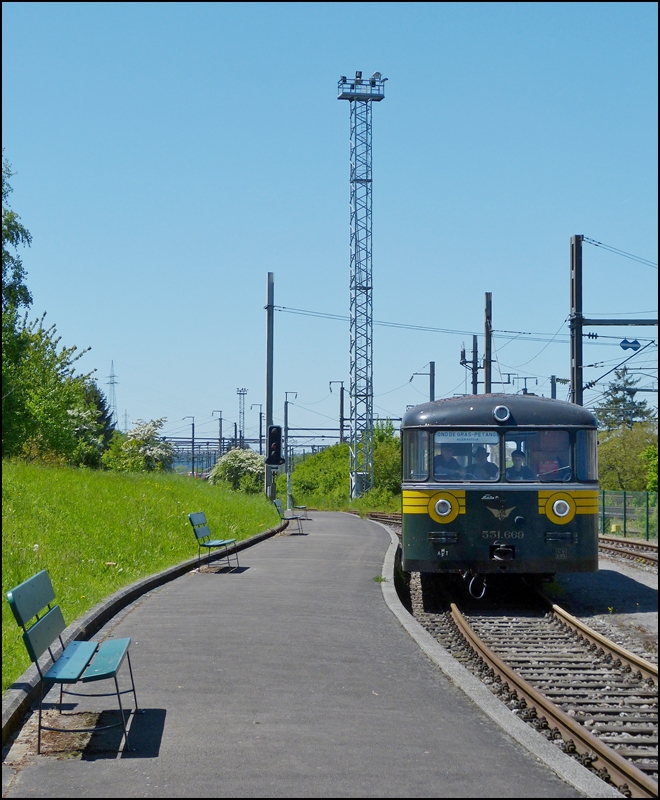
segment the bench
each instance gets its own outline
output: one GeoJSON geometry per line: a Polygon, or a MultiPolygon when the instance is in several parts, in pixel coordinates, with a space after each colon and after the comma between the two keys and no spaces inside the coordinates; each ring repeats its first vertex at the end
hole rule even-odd
{"type": "Polygon", "coordinates": [[[281,503],[280,499],[275,499],[273,502],[275,506],[282,521],[295,521],[297,525],[298,533],[303,534],[304,532],[302,526],[302,519],[301,515],[294,515],[286,516],[281,503]]]}
{"type": "Polygon", "coordinates": [[[129,737],[120,695],[133,691],[136,713],[138,706],[129,653],[130,638],[109,639],[101,643],[90,641],[74,641],[65,647],[61,635],[66,625],[59,605],[54,605],[55,595],[47,569],[43,570],[7,593],[7,600],[17,622],[23,631],[23,640],[31,660],[35,663],[41,680],[38,725],[38,753],[40,754],[41,730],[61,732],[92,732],[119,726],[123,727],[124,749],[129,737]],[[42,709],[44,697],[53,684],[60,684],[59,711],[61,715],[63,694],[91,697],[105,697],[117,694],[121,722],[90,728],[58,728],[42,725],[42,709]],[[79,693],[62,689],[65,684],[85,683],[114,679],[115,692],[103,693],[79,693]],[[132,688],[120,691],[117,678],[117,674],[125,659],[127,661],[132,688]],[[39,660],[48,649],[52,664],[45,673],[42,669],[39,660]],[[52,651],[58,641],[62,651],[57,658],[52,651]]]}
{"type": "Polygon", "coordinates": [[[199,567],[201,570],[201,554],[202,548],[207,548],[209,553],[215,549],[220,549],[218,555],[220,559],[226,559],[228,567],[232,568],[231,558],[235,559],[235,566],[239,567],[238,553],[229,551],[228,547],[236,542],[236,538],[228,539],[213,539],[204,512],[190,513],[188,517],[196,537],[198,545],[198,557],[199,567]]]}

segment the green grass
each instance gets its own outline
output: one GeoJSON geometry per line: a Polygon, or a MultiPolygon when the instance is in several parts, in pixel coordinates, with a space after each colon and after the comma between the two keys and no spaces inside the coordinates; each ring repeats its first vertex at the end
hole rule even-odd
{"type": "Polygon", "coordinates": [[[3,505],[2,518],[2,604],[3,693],[30,664],[20,633],[6,600],[5,593],[43,568],[48,569],[67,624],[71,623],[100,601],[126,585],[197,555],[197,547],[187,513],[205,511],[212,532],[220,537],[228,536],[241,540],[275,526],[280,522],[276,510],[263,495],[247,495],[179,475],[147,473],[127,474],[25,464],[4,460],[2,478],[3,505]]]}

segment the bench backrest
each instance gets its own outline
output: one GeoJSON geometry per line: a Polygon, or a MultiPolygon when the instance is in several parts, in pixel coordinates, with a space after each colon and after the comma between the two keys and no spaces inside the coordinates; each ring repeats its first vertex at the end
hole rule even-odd
{"type": "Polygon", "coordinates": [[[281,519],[284,515],[284,513],[280,499],[276,499],[272,501],[277,510],[280,517],[281,519]]]}
{"type": "Polygon", "coordinates": [[[190,513],[188,517],[198,540],[200,540],[211,536],[211,532],[208,526],[204,512],[190,513]]]}
{"type": "Polygon", "coordinates": [[[55,594],[47,570],[43,570],[38,573],[7,593],[7,600],[18,624],[24,628],[30,620],[55,600],[55,594]]]}
{"type": "Polygon", "coordinates": [[[49,608],[55,599],[55,595],[50,578],[46,570],[42,570],[34,576],[7,593],[7,600],[17,622],[23,628],[23,640],[32,661],[37,661],[40,657],[66,627],[60,607],[56,606],[49,608]],[[28,623],[35,617],[39,620],[26,630],[28,623]],[[43,616],[39,616],[44,609],[48,609],[43,616]]]}

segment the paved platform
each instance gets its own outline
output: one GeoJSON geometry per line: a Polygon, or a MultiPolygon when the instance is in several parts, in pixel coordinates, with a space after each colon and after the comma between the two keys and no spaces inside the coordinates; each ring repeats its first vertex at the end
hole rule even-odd
{"type": "MultiPolygon", "coordinates": [[[[106,625],[101,635],[131,636],[133,668],[142,713],[133,718],[128,742],[134,750],[122,754],[110,740],[92,741],[77,756],[18,754],[15,768],[3,766],[4,797],[541,797],[620,796],[519,721],[468,673],[447,656],[398,604],[391,580],[394,545],[385,527],[347,514],[312,512],[302,535],[279,534],[241,553],[241,570],[191,572],[144,596],[106,625]],[[538,738],[525,743],[523,728],[538,738]]],[[[91,700],[75,709],[96,708],[91,700]]]]}

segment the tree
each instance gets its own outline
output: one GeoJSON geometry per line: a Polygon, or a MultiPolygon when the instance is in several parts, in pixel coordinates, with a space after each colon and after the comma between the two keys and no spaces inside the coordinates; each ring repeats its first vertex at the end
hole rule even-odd
{"type": "Polygon", "coordinates": [[[9,248],[16,250],[20,245],[27,246],[31,245],[32,238],[28,230],[19,222],[20,218],[9,206],[8,201],[9,195],[13,190],[9,181],[14,174],[9,163],[5,158],[3,149],[2,178],[2,306],[3,316],[6,310],[30,306],[32,302],[32,297],[24,282],[25,272],[20,257],[10,252],[9,248]]]}
{"type": "Polygon", "coordinates": [[[648,421],[655,419],[655,413],[648,405],[646,401],[634,401],[635,389],[640,380],[632,378],[626,366],[615,371],[615,379],[610,383],[601,403],[594,410],[600,429],[614,430],[625,424],[630,430],[635,423],[648,421]]]}
{"type": "Polygon", "coordinates": [[[108,407],[106,398],[95,381],[91,380],[83,385],[86,408],[69,409],[68,413],[74,425],[74,432],[77,442],[73,454],[68,461],[75,466],[83,466],[93,468],[98,468],[102,466],[101,457],[111,443],[115,426],[112,420],[112,413],[108,407]]]}
{"type": "Polygon", "coordinates": [[[147,422],[139,419],[135,428],[125,434],[115,430],[112,435],[110,445],[101,458],[102,464],[109,469],[122,472],[165,471],[172,469],[175,457],[174,449],[172,445],[159,435],[159,431],[166,421],[166,417],[147,422]]]}
{"type": "Polygon", "coordinates": [[[657,443],[654,445],[650,445],[641,453],[641,457],[646,469],[647,481],[646,490],[650,492],[658,492],[658,448],[657,443]]]}
{"type": "Polygon", "coordinates": [[[33,300],[24,282],[25,273],[20,257],[10,251],[31,244],[31,234],[20,224],[18,215],[10,209],[8,202],[9,194],[13,191],[9,181],[13,173],[3,151],[2,176],[2,363],[3,455],[17,451],[20,443],[20,435],[17,425],[24,402],[21,392],[21,387],[17,385],[17,368],[23,358],[29,343],[19,324],[19,311],[21,307],[28,307],[33,300]]]}
{"type": "Polygon", "coordinates": [[[44,328],[45,315],[29,324],[25,317],[17,328],[15,341],[11,343],[20,357],[4,360],[6,344],[3,340],[3,451],[3,456],[20,455],[28,460],[60,458],[67,460],[72,458],[77,446],[75,411],[83,412],[89,407],[84,393],[90,374],[75,375],[74,365],[89,349],[77,352],[77,347],[62,347],[54,325],[48,328],[44,328]]]}
{"type": "Polygon", "coordinates": [[[99,387],[96,381],[89,381],[85,386],[85,394],[86,400],[90,408],[95,409],[98,413],[97,422],[98,434],[101,438],[105,450],[109,444],[116,424],[112,421],[112,412],[109,407],[107,399],[99,387]]]}
{"type": "Polygon", "coordinates": [[[647,459],[643,454],[655,446],[657,459],[657,428],[654,421],[635,423],[632,428],[622,425],[619,429],[600,434],[598,451],[599,467],[599,479],[602,490],[614,490],[645,491],[649,480],[647,459]]]}
{"type": "Polygon", "coordinates": [[[396,434],[392,423],[389,419],[385,421],[377,421],[374,430],[374,489],[383,490],[392,495],[400,495],[401,473],[401,451],[400,438],[396,434]]]}
{"type": "Polygon", "coordinates": [[[75,375],[74,364],[86,351],[77,352],[77,347],[62,347],[54,325],[44,328],[45,315],[29,324],[26,311],[21,320],[19,312],[32,304],[32,298],[25,282],[25,271],[17,252],[18,246],[29,246],[32,240],[30,233],[20,222],[20,217],[9,207],[10,179],[13,173],[3,151],[2,198],[3,202],[2,247],[2,457],[19,455],[29,459],[62,460],[70,463],[98,466],[101,452],[109,440],[102,396],[95,384],[89,382],[90,375],[75,375]]]}

